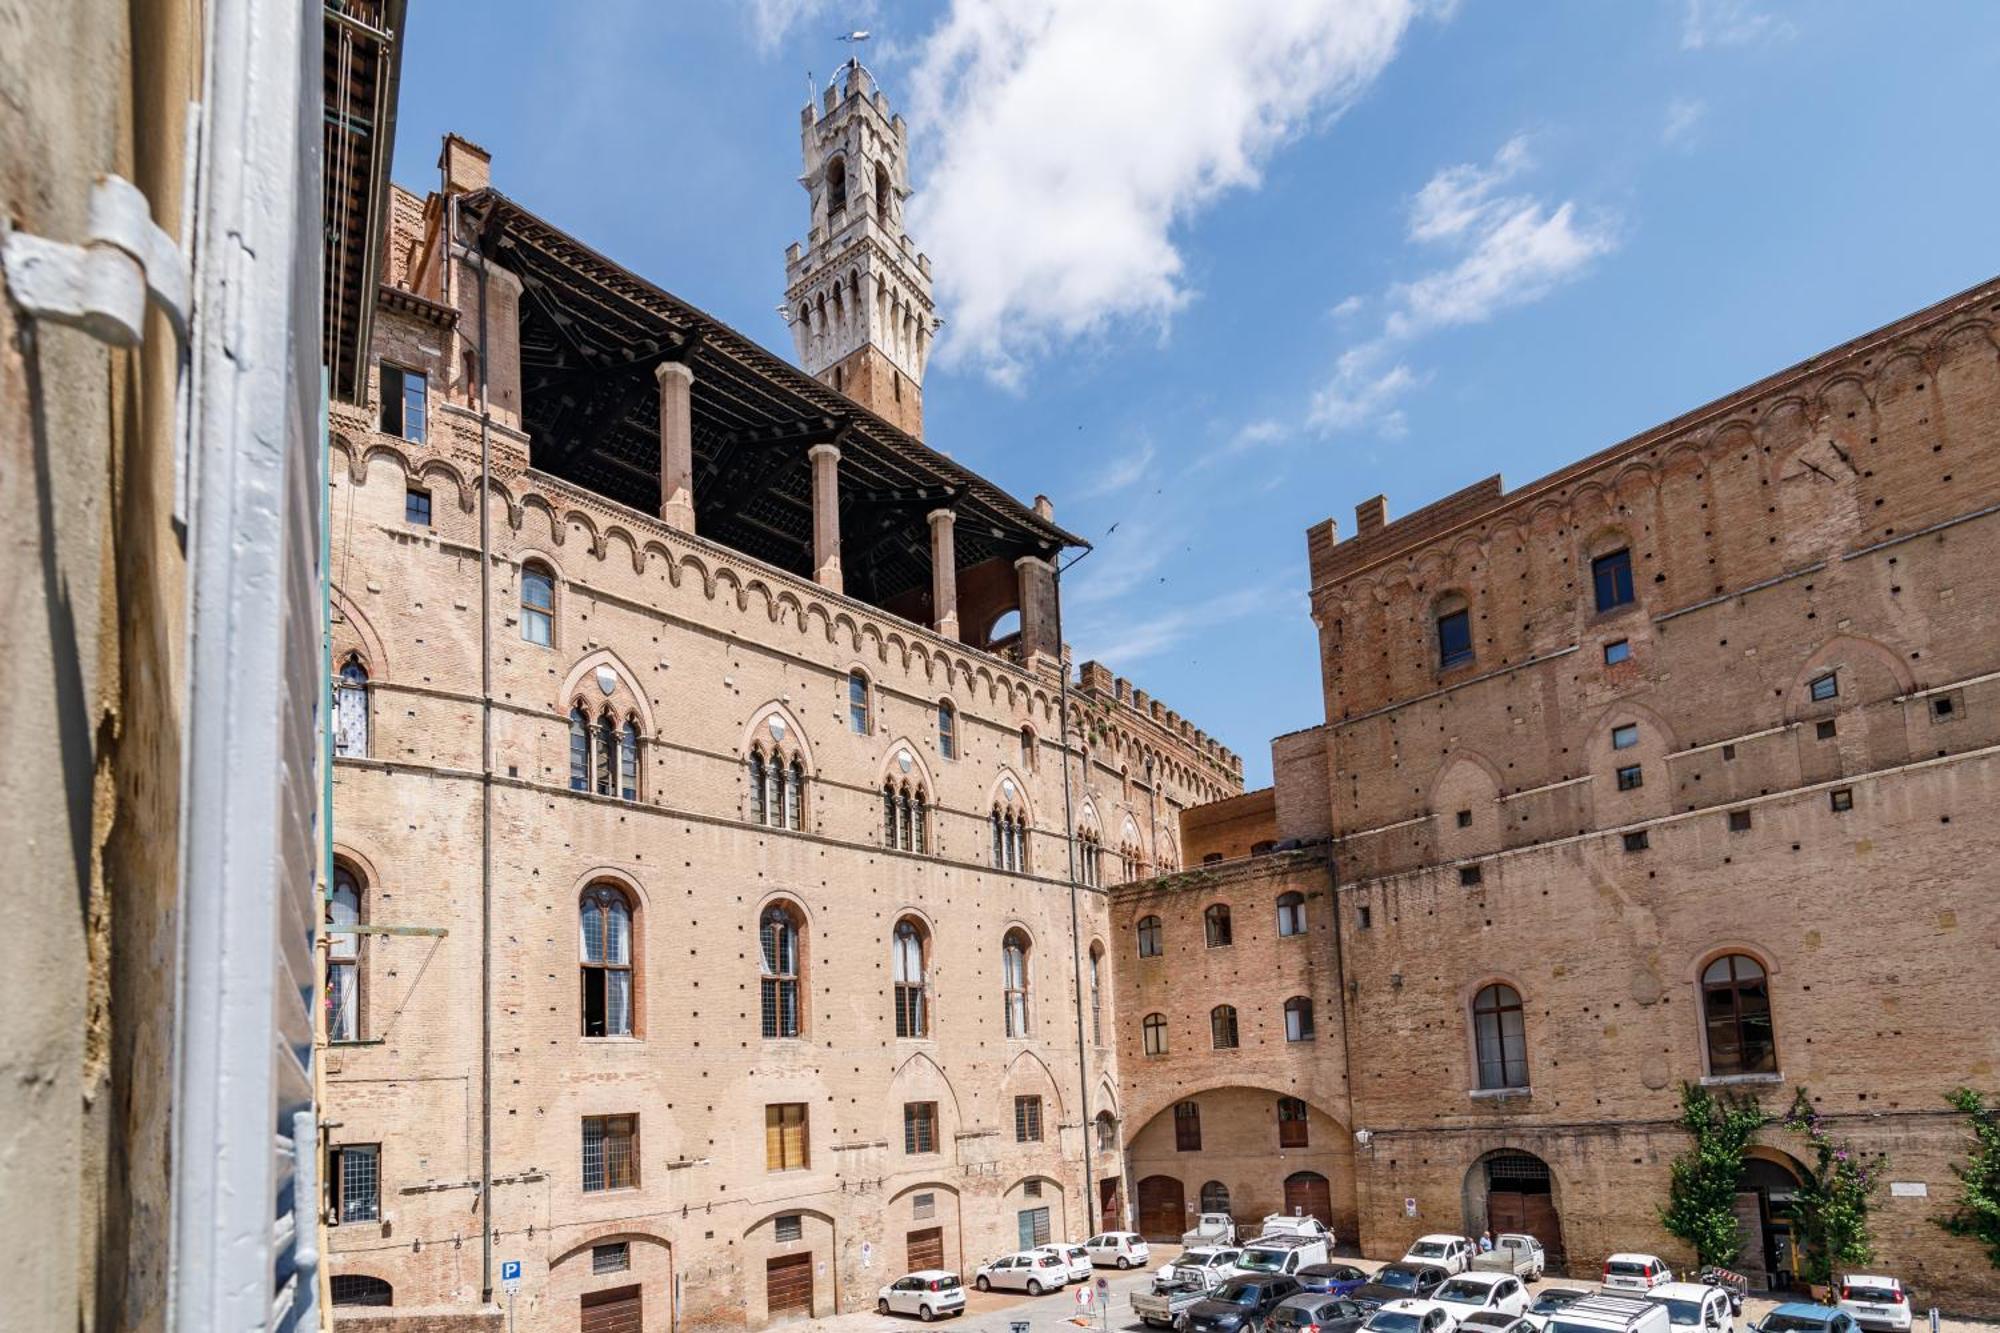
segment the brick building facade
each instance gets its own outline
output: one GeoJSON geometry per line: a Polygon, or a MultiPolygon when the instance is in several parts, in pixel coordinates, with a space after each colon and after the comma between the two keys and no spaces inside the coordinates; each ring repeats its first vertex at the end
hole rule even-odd
{"type": "Polygon", "coordinates": [[[565,237],[491,188],[484,151],[448,138],[438,194],[395,197],[366,407],[332,417],[333,651],[339,702],[325,1068],[334,1301],[436,1312],[491,1308],[506,1262],[523,1266],[515,1314],[523,1330],[734,1325],[873,1305],[876,1286],[916,1265],[967,1268],[1030,1237],[1077,1236],[1124,1211],[1105,884],[1175,866],[1179,811],[1241,790],[1241,761],[1191,724],[1093,662],[1065,689],[1055,562],[1070,539],[1045,501],[1023,506],[854,401],[565,237]]]}
{"type": "MultiPolygon", "coordinates": [[[[1528,1224],[1584,1274],[1614,1248],[1687,1256],[1659,1225],[1683,1081],[1756,1098],[1779,1114],[1803,1088],[1834,1134],[1888,1161],[1872,1219],[1882,1267],[1949,1308],[2000,1307],[2000,1278],[1975,1247],[1934,1225],[1952,1206],[1969,1134],[1942,1097],[1961,1083],[1991,1088],[2000,1053],[2000,1000],[1984,982],[2000,954],[1994,802],[2000,793],[2000,284],[1990,282],[1511,492],[1495,477],[1392,523],[1380,497],[1358,507],[1356,535],[1340,541],[1331,520],[1307,534],[1326,721],[1273,742],[1275,787],[1183,817],[1185,872],[1114,889],[1108,920],[1122,1027],[1118,1052],[1138,1202],[1195,1200],[1216,1166],[1172,1147],[1174,1116],[1237,1117],[1276,1143],[1282,1098],[1301,1098],[1343,1148],[1325,1167],[1332,1215],[1369,1255],[1393,1256],[1421,1232],[1528,1224]],[[1316,1031],[1301,1041],[1283,1006],[1311,1000],[1316,1031]],[[1133,1021],[1157,1010],[1168,1034],[1160,1053],[1133,1021]],[[1215,946],[1210,915],[1220,907],[1237,923],[1227,946],[1215,946]],[[1209,1016],[1225,1003],[1237,1016],[1224,1045],[1209,1016]]],[[[1789,1205],[1808,1151],[1776,1126],[1760,1136],[1738,1198],[1747,1273],[1781,1283],[1796,1263],[1789,1205]]],[[[1239,1215],[1284,1198],[1299,1164],[1279,1154],[1228,1163],[1239,1215]]]]}

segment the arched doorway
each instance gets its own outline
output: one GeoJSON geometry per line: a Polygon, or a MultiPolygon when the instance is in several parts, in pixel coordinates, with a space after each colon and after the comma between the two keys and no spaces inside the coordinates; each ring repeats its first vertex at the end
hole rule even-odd
{"type": "Polygon", "coordinates": [[[1154,1175],[1140,1180],[1136,1188],[1138,1207],[1138,1229],[1148,1240],[1164,1242],[1179,1242],[1186,1225],[1185,1191],[1182,1181],[1173,1177],[1154,1175]]]}
{"type": "Polygon", "coordinates": [[[1546,1162],[1533,1154],[1515,1149],[1505,1149],[1485,1154],[1469,1169],[1465,1186],[1465,1214],[1469,1231],[1520,1232],[1534,1236],[1544,1247],[1549,1272],[1566,1273],[1566,1256],[1552,1173],[1546,1162]]]}
{"type": "Polygon", "coordinates": [[[1313,1216],[1331,1228],[1333,1221],[1331,1186],[1327,1177],[1315,1171],[1299,1171],[1287,1176],[1284,1182],[1284,1206],[1286,1214],[1313,1216]]]}
{"type": "Polygon", "coordinates": [[[1798,1163],[1778,1150],[1760,1147],[1749,1148],[1739,1176],[1735,1206],[1742,1246],[1736,1266],[1747,1277],[1752,1290],[1782,1290],[1797,1284],[1799,1263],[1794,1228],[1796,1193],[1802,1177],[1798,1163]]]}

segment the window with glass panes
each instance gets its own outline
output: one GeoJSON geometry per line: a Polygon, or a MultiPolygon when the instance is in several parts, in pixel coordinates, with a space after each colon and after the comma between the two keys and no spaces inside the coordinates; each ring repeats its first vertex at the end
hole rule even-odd
{"type": "Polygon", "coordinates": [[[809,1164],[807,1106],[801,1103],[767,1105],[765,1118],[767,1171],[805,1169],[809,1164]]]}
{"type": "Polygon", "coordinates": [[[638,1183],[637,1117],[630,1115],[584,1117],[582,1124],[582,1187],[585,1193],[636,1187],[638,1183]]]}

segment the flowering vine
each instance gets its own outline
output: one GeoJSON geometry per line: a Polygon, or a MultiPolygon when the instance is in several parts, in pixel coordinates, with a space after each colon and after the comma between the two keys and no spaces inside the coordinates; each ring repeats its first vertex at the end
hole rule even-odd
{"type": "Polygon", "coordinates": [[[1660,1211],[1663,1228],[1695,1249],[1700,1264],[1727,1266],[1736,1262],[1742,1243],[1734,1203],[1746,1147],[1770,1119],[1754,1099],[1718,1099],[1704,1088],[1684,1082],[1680,1123],[1694,1142],[1671,1163],[1668,1202],[1660,1211]]]}
{"type": "Polygon", "coordinates": [[[1967,1164],[1951,1168],[1961,1183],[1961,1196],[1952,1215],[1938,1219],[1939,1225],[1952,1234],[1977,1240],[1983,1247],[1991,1264],[2000,1269],[2000,1107],[1990,1107],[1980,1093],[1963,1086],[1947,1095],[1948,1102],[1967,1117],[1975,1141],[1967,1164]]]}
{"type": "Polygon", "coordinates": [[[1815,1285],[1830,1285],[1836,1272],[1863,1267],[1872,1261],[1874,1253],[1868,1218],[1872,1196],[1878,1191],[1888,1160],[1881,1154],[1866,1160],[1846,1143],[1832,1138],[1803,1086],[1799,1088],[1784,1121],[1786,1127],[1806,1140],[1815,1158],[1795,1196],[1795,1226],[1806,1281],[1815,1285]]]}

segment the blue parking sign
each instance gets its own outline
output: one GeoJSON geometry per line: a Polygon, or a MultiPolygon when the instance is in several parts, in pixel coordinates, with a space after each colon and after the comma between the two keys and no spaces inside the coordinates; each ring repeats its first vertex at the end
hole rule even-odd
{"type": "Polygon", "coordinates": [[[517,1260],[506,1260],[501,1263],[501,1276],[503,1285],[510,1293],[518,1289],[521,1279],[521,1262],[517,1260]]]}

